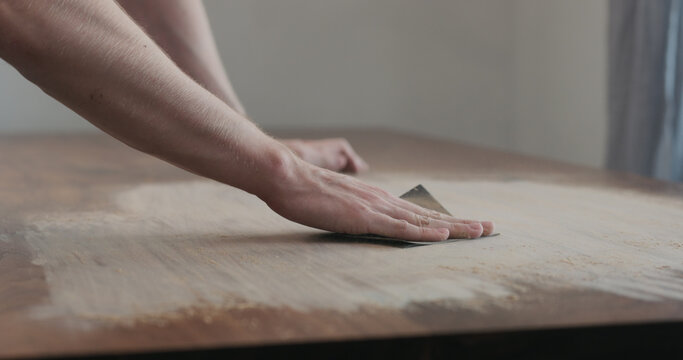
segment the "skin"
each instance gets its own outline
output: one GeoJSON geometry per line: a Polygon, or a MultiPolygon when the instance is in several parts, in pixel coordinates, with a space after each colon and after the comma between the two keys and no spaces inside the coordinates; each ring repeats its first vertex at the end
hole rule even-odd
{"type": "MultiPolygon", "coordinates": [[[[117,0],[121,6],[138,25],[142,27],[145,31],[184,72],[240,114],[246,117],[246,110],[238,98],[223,66],[216,46],[203,3],[199,0],[117,0]]],[[[369,168],[366,162],[354,151],[346,140],[337,138],[317,140],[287,139],[278,140],[303,159],[315,165],[336,171],[355,173],[365,171],[369,168]]]]}
{"type": "MultiPolygon", "coordinates": [[[[493,223],[458,219],[421,208],[349,176],[331,171],[305,161],[289,147],[265,134],[239,111],[241,105],[229,96],[222,99],[190,77],[191,69],[212,74],[210,70],[201,70],[202,64],[212,64],[210,57],[198,56],[197,64],[186,64],[184,71],[113,1],[22,1],[0,0],[0,57],[16,68],[24,77],[104,131],[132,147],[199,175],[239,188],[257,196],[281,216],[296,222],[325,230],[354,234],[369,233],[417,241],[439,241],[449,238],[473,238],[492,233],[493,223]]],[[[227,78],[213,80],[214,84],[233,94],[227,78]]]]}

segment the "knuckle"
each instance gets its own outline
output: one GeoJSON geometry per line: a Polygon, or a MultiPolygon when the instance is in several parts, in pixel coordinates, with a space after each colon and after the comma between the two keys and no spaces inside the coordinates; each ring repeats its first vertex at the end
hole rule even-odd
{"type": "Polygon", "coordinates": [[[379,188],[375,188],[378,193],[382,196],[388,198],[393,198],[394,196],[388,192],[383,189],[379,188]]]}
{"type": "Polygon", "coordinates": [[[370,207],[366,205],[362,204],[355,208],[355,211],[356,215],[363,217],[368,216],[371,211],[370,207]]]}
{"type": "Polygon", "coordinates": [[[430,218],[416,213],[413,214],[414,223],[420,227],[427,226],[430,224],[430,218]]]}
{"type": "Polygon", "coordinates": [[[365,196],[366,199],[372,202],[378,202],[382,199],[377,194],[370,192],[368,192],[365,196]]]}
{"type": "Polygon", "coordinates": [[[400,233],[404,233],[408,231],[410,225],[408,221],[404,220],[400,220],[396,222],[396,228],[400,233]]]}

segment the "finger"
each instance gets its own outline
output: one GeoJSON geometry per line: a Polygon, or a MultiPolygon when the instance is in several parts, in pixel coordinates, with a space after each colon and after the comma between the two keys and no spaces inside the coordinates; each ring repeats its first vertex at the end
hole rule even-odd
{"type": "Polygon", "coordinates": [[[351,173],[353,174],[358,173],[361,171],[358,165],[353,158],[352,158],[348,155],[342,150],[340,150],[340,152],[336,155],[341,158],[345,159],[345,167],[341,169],[340,168],[340,172],[351,173]]]}
{"type": "Polygon", "coordinates": [[[361,172],[369,170],[369,165],[359,156],[348,142],[343,138],[341,141],[341,150],[344,155],[349,158],[349,170],[353,172],[361,172]]]}
{"type": "Polygon", "coordinates": [[[427,209],[413,203],[400,198],[393,195],[380,188],[371,187],[367,190],[369,194],[373,194],[374,198],[378,198],[390,204],[385,208],[388,209],[393,205],[400,207],[411,212],[415,213],[435,219],[439,219],[453,223],[459,223],[471,225],[474,224],[481,224],[483,231],[479,236],[487,236],[493,233],[495,226],[493,222],[489,221],[470,220],[457,218],[450,215],[441,213],[435,210],[427,209]]]}
{"type": "Polygon", "coordinates": [[[446,240],[450,234],[448,228],[433,228],[414,225],[405,220],[396,219],[387,215],[376,212],[372,212],[367,216],[368,224],[368,232],[373,234],[412,241],[429,241],[436,242],[446,240]]]}
{"type": "Polygon", "coordinates": [[[320,155],[320,165],[318,166],[337,172],[341,171],[347,167],[348,167],[348,161],[347,157],[339,153],[333,152],[325,152],[320,155]]]}
{"type": "Polygon", "coordinates": [[[489,221],[483,221],[463,219],[458,218],[419,206],[403,199],[395,197],[391,200],[399,206],[407,210],[417,213],[421,215],[444,220],[451,222],[469,224],[481,224],[483,231],[482,236],[487,236],[494,232],[495,226],[493,222],[489,221]]]}
{"type": "Polygon", "coordinates": [[[477,223],[472,223],[468,224],[456,222],[451,222],[440,219],[435,219],[431,217],[414,213],[398,207],[394,207],[387,210],[386,214],[400,220],[405,220],[414,225],[435,228],[447,228],[449,231],[449,239],[469,239],[481,237],[484,230],[481,224],[477,223]]]}
{"type": "Polygon", "coordinates": [[[480,222],[483,228],[483,232],[482,236],[486,236],[490,235],[494,232],[495,228],[495,226],[494,222],[490,221],[482,221],[480,222]]]}
{"type": "Polygon", "coordinates": [[[349,163],[350,163],[349,159],[347,157],[340,154],[334,154],[330,157],[332,157],[331,161],[334,165],[334,170],[339,172],[344,170],[349,167],[349,163]]]}
{"type": "Polygon", "coordinates": [[[356,163],[354,159],[347,155],[346,153],[340,152],[339,156],[343,157],[347,160],[345,168],[341,169],[341,172],[343,172],[355,174],[361,172],[361,171],[358,164],[356,163]]]}

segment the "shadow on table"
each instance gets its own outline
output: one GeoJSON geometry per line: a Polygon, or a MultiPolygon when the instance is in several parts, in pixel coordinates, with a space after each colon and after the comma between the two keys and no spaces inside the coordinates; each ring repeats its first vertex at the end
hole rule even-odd
{"type": "Polygon", "coordinates": [[[392,247],[399,248],[409,248],[436,245],[443,245],[447,243],[453,243],[457,242],[477,240],[478,239],[453,239],[443,242],[436,242],[432,244],[421,244],[406,242],[401,240],[369,234],[355,235],[336,233],[325,233],[323,234],[317,234],[310,237],[308,241],[334,243],[348,243],[369,244],[392,247]]]}

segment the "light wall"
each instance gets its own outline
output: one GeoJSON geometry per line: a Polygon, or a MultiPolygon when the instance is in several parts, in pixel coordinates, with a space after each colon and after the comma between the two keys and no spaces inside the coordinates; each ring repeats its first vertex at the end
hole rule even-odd
{"type": "Polygon", "coordinates": [[[607,126],[607,1],[583,0],[515,0],[515,71],[514,88],[515,108],[512,149],[531,154],[541,154],[548,157],[597,166],[602,165],[606,154],[607,126]]]}
{"type": "MultiPolygon", "coordinates": [[[[265,127],[331,127],[384,126],[591,165],[600,165],[604,156],[606,115],[605,106],[606,0],[436,0],[421,2],[409,0],[279,1],[211,0],[206,2],[218,45],[231,78],[251,117],[265,127]]],[[[90,131],[94,128],[26,82],[4,62],[0,67],[0,133],[90,131]]]]}

